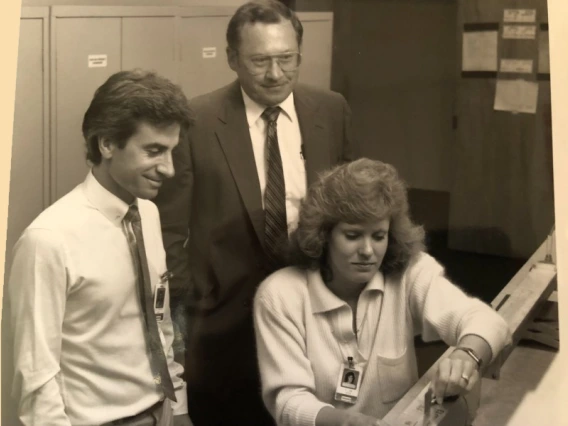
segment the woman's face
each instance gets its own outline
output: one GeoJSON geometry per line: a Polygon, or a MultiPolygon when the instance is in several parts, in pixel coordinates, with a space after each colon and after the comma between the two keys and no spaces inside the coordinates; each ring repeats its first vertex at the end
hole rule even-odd
{"type": "Polygon", "coordinates": [[[351,224],[340,222],[332,229],[329,242],[328,263],[334,276],[329,288],[339,296],[348,295],[351,289],[356,290],[361,290],[361,286],[370,281],[381,265],[388,245],[389,218],[382,220],[359,224],[351,224]]]}

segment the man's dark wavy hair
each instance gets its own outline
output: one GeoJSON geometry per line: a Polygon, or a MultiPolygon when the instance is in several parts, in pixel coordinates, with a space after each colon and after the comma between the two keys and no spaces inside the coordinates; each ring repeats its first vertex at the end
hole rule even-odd
{"type": "Polygon", "coordinates": [[[153,72],[136,69],[115,73],[109,77],[106,82],[97,89],[89,107],[85,113],[82,128],[83,135],[87,145],[87,160],[96,165],[102,161],[99,145],[100,138],[104,138],[113,142],[120,148],[124,147],[128,139],[135,134],[140,123],[144,123],[160,128],[166,127],[175,123],[180,124],[180,139],[184,136],[193,121],[187,98],[180,87],[169,80],[153,72]]]}

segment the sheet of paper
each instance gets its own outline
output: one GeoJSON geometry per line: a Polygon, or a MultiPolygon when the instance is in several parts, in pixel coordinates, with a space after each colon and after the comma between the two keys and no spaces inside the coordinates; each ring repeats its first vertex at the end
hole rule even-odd
{"type": "Polygon", "coordinates": [[[462,71],[497,71],[497,58],[498,52],[497,48],[498,38],[498,31],[477,31],[473,32],[463,32],[462,67],[462,71]]]}
{"type": "Polygon", "coordinates": [[[500,72],[519,73],[532,73],[533,65],[533,60],[509,59],[501,59],[500,64],[500,72]]]}
{"type": "Polygon", "coordinates": [[[504,25],[503,30],[503,39],[535,39],[536,35],[536,25],[504,25]]]}
{"type": "Polygon", "coordinates": [[[536,9],[504,9],[504,22],[523,22],[525,23],[536,22],[536,9]]]}
{"type": "Polygon", "coordinates": [[[538,82],[527,81],[520,79],[515,80],[497,80],[494,106],[494,110],[507,111],[518,113],[527,113],[536,114],[538,95],[538,82]]]}
{"type": "Polygon", "coordinates": [[[550,73],[549,44],[549,32],[541,30],[539,34],[539,45],[538,50],[539,54],[538,63],[538,73],[550,73]]]}

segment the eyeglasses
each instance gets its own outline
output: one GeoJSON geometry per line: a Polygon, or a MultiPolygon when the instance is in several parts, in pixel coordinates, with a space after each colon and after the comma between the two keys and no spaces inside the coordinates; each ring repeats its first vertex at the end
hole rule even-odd
{"type": "Polygon", "coordinates": [[[272,55],[257,55],[247,58],[243,61],[245,66],[250,74],[256,75],[264,73],[272,66],[272,60],[276,61],[276,62],[282,71],[287,72],[295,71],[299,66],[301,62],[301,54],[297,52],[289,52],[285,53],[272,55]]]}

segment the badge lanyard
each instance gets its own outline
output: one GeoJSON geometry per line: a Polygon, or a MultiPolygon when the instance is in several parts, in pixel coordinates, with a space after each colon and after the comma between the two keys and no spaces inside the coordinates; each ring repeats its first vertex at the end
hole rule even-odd
{"type": "MultiPolygon", "coordinates": [[[[355,365],[354,361],[352,356],[346,356],[340,343],[337,342],[341,353],[345,361],[341,364],[341,368],[338,376],[334,399],[343,402],[351,404],[355,404],[357,401],[363,378],[363,366],[355,365]]],[[[366,324],[367,314],[369,308],[368,304],[361,322],[361,331],[366,324]]],[[[372,352],[377,332],[375,331],[369,354],[372,352]]],[[[358,331],[354,332],[358,341],[358,331]]]]}

